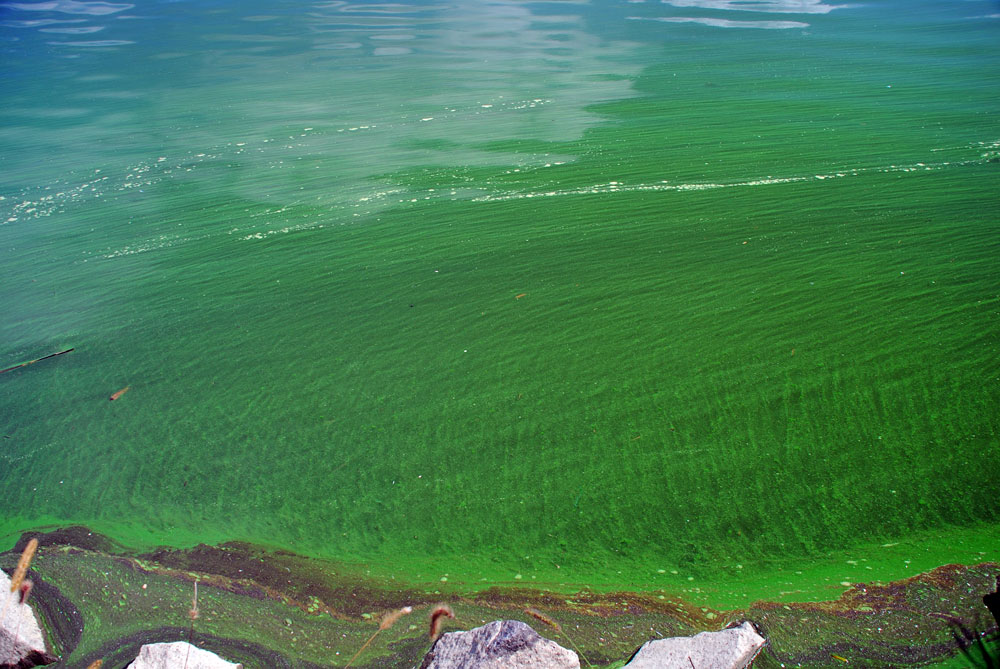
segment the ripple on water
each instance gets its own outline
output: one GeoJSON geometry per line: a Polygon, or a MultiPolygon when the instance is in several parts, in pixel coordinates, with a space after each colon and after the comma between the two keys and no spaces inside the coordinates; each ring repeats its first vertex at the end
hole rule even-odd
{"type": "MultiPolygon", "coordinates": [[[[825,14],[845,6],[828,4],[820,0],[662,0],[663,3],[676,8],[708,10],[782,14],[825,14]]],[[[652,20],[670,23],[690,23],[722,28],[783,30],[808,28],[809,24],[801,21],[783,20],[764,20],[728,19],[711,16],[632,17],[626,18],[652,20]]]]}
{"type": "Polygon", "coordinates": [[[52,25],[75,23],[83,23],[87,19],[37,19],[33,20],[6,20],[0,23],[3,27],[20,28],[35,28],[52,25]]]}
{"type": "Polygon", "coordinates": [[[373,54],[376,56],[389,56],[406,55],[412,53],[412,49],[401,47],[378,47],[373,50],[373,54]]]}
{"type": "Polygon", "coordinates": [[[718,10],[728,10],[773,13],[826,14],[833,10],[845,7],[845,5],[833,5],[827,4],[821,0],[661,0],[666,4],[676,7],[718,10]]]}
{"type": "Polygon", "coordinates": [[[45,28],[41,28],[39,32],[58,34],[89,34],[98,32],[104,29],[104,26],[82,26],[78,27],[67,27],[45,28]]]}
{"type": "Polygon", "coordinates": [[[793,21],[774,21],[764,20],[760,21],[744,20],[736,20],[702,17],[628,17],[629,19],[648,20],[675,23],[695,23],[714,27],[729,28],[774,29],[786,29],[805,28],[810,27],[808,23],[793,21]]]}
{"type": "Polygon", "coordinates": [[[89,48],[110,47],[130,45],[137,43],[131,40],[94,40],[92,41],[50,41],[46,44],[58,46],[68,46],[89,48]]]}
{"type": "Polygon", "coordinates": [[[90,2],[75,0],[54,0],[49,2],[29,3],[7,3],[1,6],[6,8],[27,11],[53,11],[71,14],[82,14],[94,16],[99,16],[117,13],[134,8],[135,4],[121,3],[112,3],[97,1],[90,2]]]}

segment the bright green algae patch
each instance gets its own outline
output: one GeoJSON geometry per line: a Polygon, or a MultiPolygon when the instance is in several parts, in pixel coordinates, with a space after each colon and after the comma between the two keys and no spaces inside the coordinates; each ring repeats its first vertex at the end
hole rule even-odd
{"type": "MultiPolygon", "coordinates": [[[[745,570],[764,575],[805,559],[864,545],[893,543],[921,531],[929,547],[953,545],[944,532],[954,523],[995,522],[996,469],[980,465],[997,446],[994,314],[997,308],[992,164],[908,174],[892,173],[695,192],[581,194],[494,202],[422,202],[384,214],[367,225],[286,235],[267,246],[248,246],[239,264],[273,266],[269,282],[227,272],[228,259],[201,245],[198,260],[220,265],[212,282],[168,266],[153,280],[121,264],[145,310],[175,313],[170,323],[136,313],[109,343],[82,332],[65,359],[4,378],[21,411],[10,441],[25,444],[73,438],[69,462],[38,457],[11,491],[9,507],[75,515],[127,543],[153,545],[245,538],[332,558],[391,561],[412,576],[423,556],[466,555],[505,574],[569,569],[575,580],[646,584],[653,569],[708,583],[745,570]],[[96,389],[129,385],[133,390],[114,404],[96,389]],[[552,225],[570,200],[575,203],[573,226],[552,225]],[[858,198],[857,180],[878,194],[878,207],[858,198]],[[43,421],[55,404],[67,418],[57,426],[43,421]],[[149,515],[143,524],[120,522],[140,507],[149,515]],[[664,199],[685,204],[675,215],[663,216],[664,199]],[[179,308],[197,290],[203,309],[179,308]],[[261,329],[281,334],[262,346],[261,329]],[[88,477],[64,480],[66,467],[88,477]]],[[[868,559],[892,579],[908,573],[896,554],[882,562],[876,554],[868,559]]],[[[10,518],[8,533],[30,527],[10,518]]]]}

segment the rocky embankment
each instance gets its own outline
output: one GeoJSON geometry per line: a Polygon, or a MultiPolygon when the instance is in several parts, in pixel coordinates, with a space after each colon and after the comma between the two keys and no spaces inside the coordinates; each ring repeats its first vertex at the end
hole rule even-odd
{"type": "MultiPolygon", "coordinates": [[[[447,633],[436,641],[420,664],[420,669],[578,669],[581,665],[577,653],[541,636],[526,624],[518,621],[495,621],[468,631],[447,633]]],[[[748,622],[740,626],[719,632],[704,632],[693,637],[684,637],[647,642],[626,665],[626,669],[686,669],[690,666],[718,669],[742,669],[748,666],[765,642],[748,622]]],[[[243,664],[233,663],[184,641],[147,644],[141,647],[138,657],[128,665],[128,669],[165,669],[175,667],[191,669],[243,669],[243,664]]],[[[18,666],[39,666],[26,656],[18,666]]]]}
{"type": "MultiPolygon", "coordinates": [[[[330,563],[239,543],[135,555],[82,527],[27,535],[0,557],[0,566],[12,575],[29,538],[38,538],[38,549],[24,579],[33,582],[26,602],[33,606],[45,652],[17,666],[59,657],[59,666],[84,669],[100,659],[105,668],[131,666],[150,644],[189,643],[230,663],[248,668],[317,667],[532,667],[627,666],[631,669],[742,666],[756,655],[752,666],[767,669],[780,666],[831,667],[846,662],[868,667],[920,666],[957,653],[953,632],[961,627],[996,635],[996,623],[982,601],[1000,580],[1000,565],[991,562],[972,566],[949,565],[899,582],[856,584],[835,601],[787,604],[761,601],[735,611],[714,611],[659,593],[562,593],[540,590],[496,588],[472,593],[425,591],[372,580],[362,567],[330,563]],[[445,603],[455,615],[435,618],[441,637],[429,639],[429,618],[445,603]]],[[[20,587],[3,611],[16,632],[0,637],[0,652],[20,653],[28,632],[28,618],[15,618],[23,591],[20,587]]],[[[190,669],[194,650],[174,645],[174,653],[183,648],[190,669]]]]}

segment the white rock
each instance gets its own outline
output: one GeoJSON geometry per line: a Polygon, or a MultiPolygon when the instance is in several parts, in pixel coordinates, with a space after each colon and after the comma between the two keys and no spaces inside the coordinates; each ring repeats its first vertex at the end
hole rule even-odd
{"type": "Polygon", "coordinates": [[[170,643],[159,643],[143,645],[137,658],[129,665],[129,669],[180,669],[186,665],[188,669],[242,669],[242,665],[226,661],[209,651],[198,648],[186,642],[181,641],[170,643]]]}
{"type": "Polygon", "coordinates": [[[749,622],[744,622],[741,626],[714,632],[704,632],[691,637],[677,637],[650,641],[644,644],[624,669],[702,669],[743,669],[747,667],[766,642],[749,622]]]}
{"type": "MultiPolygon", "coordinates": [[[[0,644],[0,665],[14,665],[31,656],[37,664],[45,664],[39,658],[47,655],[46,648],[42,631],[29,603],[19,604],[20,593],[10,591],[11,578],[0,569],[0,644]]],[[[55,660],[53,656],[48,656],[50,662],[55,660]]]]}
{"type": "Polygon", "coordinates": [[[424,658],[420,669],[579,669],[580,663],[576,653],[542,637],[529,626],[521,622],[507,620],[494,622],[465,632],[448,632],[439,639],[424,658]]]}

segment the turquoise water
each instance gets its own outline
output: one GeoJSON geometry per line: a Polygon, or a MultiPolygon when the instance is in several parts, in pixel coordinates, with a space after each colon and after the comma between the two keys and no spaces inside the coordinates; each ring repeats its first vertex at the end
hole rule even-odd
{"type": "Polygon", "coordinates": [[[826,3],[821,0],[492,3],[200,2],[59,2],[1,4],[4,124],[0,131],[0,368],[72,347],[74,352],[0,375],[2,535],[53,523],[85,523],[134,546],[248,540],[335,559],[360,560],[414,579],[599,581],[628,587],[711,586],[747,575],[784,593],[786,575],[807,562],[845,578],[909,576],[913,565],[976,560],[997,547],[1000,254],[1000,9],[994,1],[826,3]],[[918,545],[928,558],[882,548],[918,545]]]}

